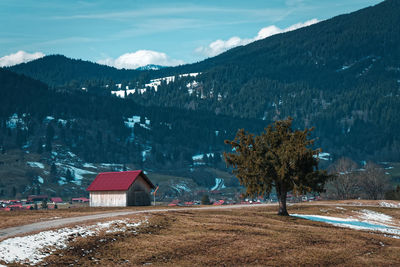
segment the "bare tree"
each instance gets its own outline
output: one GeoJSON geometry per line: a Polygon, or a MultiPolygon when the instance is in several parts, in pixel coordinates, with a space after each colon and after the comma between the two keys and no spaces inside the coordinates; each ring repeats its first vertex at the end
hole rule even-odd
{"type": "Polygon", "coordinates": [[[367,199],[375,199],[383,199],[385,192],[389,189],[390,183],[389,179],[382,168],[376,164],[372,162],[368,162],[365,167],[365,171],[359,173],[359,183],[361,188],[367,199]]]}
{"type": "Polygon", "coordinates": [[[358,184],[357,174],[356,171],[359,167],[355,162],[348,158],[340,158],[329,168],[329,172],[336,175],[326,184],[326,192],[329,197],[337,199],[350,199],[358,197],[360,188],[358,184]]]}

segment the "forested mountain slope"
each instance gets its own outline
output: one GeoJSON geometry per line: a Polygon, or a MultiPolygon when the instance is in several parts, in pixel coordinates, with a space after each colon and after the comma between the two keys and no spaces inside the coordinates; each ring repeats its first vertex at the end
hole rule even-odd
{"type": "Polygon", "coordinates": [[[12,67],[11,70],[31,76],[55,87],[63,85],[65,90],[90,86],[97,92],[112,91],[115,83],[122,83],[131,87],[143,88],[151,79],[186,73],[201,72],[199,76],[178,78],[173,82],[163,82],[155,89],[151,87],[128,96],[128,101],[150,107],[167,107],[206,112],[233,117],[264,120],[266,125],[274,120],[290,116],[294,117],[296,127],[315,126],[318,145],[335,156],[349,156],[356,159],[399,160],[400,133],[400,45],[400,0],[387,0],[375,6],[366,8],[350,14],[343,15],[294,31],[276,35],[244,46],[235,48],[215,57],[198,63],[152,71],[136,71],[120,70],[92,63],[68,59],[58,56],[51,56],[28,63],[12,67]]]}
{"type": "Polygon", "coordinates": [[[87,174],[94,175],[92,163],[108,171],[115,166],[126,166],[192,178],[198,185],[210,187],[214,184],[215,174],[194,167],[194,155],[207,153],[211,155],[200,162],[203,168],[224,168],[220,152],[225,151],[224,139],[233,138],[238,126],[257,131],[263,128],[263,121],[234,118],[205,111],[183,110],[171,107],[145,107],[133,101],[89,92],[72,90],[53,90],[43,83],[25,76],[0,68],[0,196],[13,196],[17,194],[38,193],[38,188],[49,190],[54,194],[58,192],[65,195],[83,193],[89,181],[81,178],[87,174]],[[204,172],[202,177],[198,172],[204,172]]]}

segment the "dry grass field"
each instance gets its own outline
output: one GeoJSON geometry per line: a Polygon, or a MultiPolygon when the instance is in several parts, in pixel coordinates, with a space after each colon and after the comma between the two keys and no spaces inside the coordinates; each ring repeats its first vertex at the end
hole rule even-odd
{"type": "MultiPolygon", "coordinates": [[[[94,266],[141,266],[145,265],[158,266],[400,266],[400,239],[386,237],[382,234],[336,227],[325,223],[310,221],[294,217],[282,217],[276,215],[276,206],[246,209],[224,210],[208,210],[180,211],[148,215],[148,222],[135,231],[128,231],[116,233],[103,233],[97,236],[79,238],[72,242],[66,250],[59,250],[44,260],[43,265],[54,266],[94,266]]],[[[288,207],[290,213],[316,214],[342,217],[357,212],[364,208],[353,206],[342,210],[335,207],[302,205],[288,207]]],[[[396,220],[400,220],[400,209],[378,208],[367,208],[390,215],[396,220]]]]}
{"type": "Polygon", "coordinates": [[[161,206],[153,207],[154,206],[148,207],[128,207],[124,208],[118,207],[112,208],[106,208],[98,207],[94,208],[85,206],[87,207],[77,207],[68,209],[36,210],[26,210],[4,211],[0,211],[0,229],[16,226],[45,221],[64,218],[83,216],[92,214],[103,213],[114,211],[136,211],[136,210],[168,208],[169,207],[159,207],[161,206]]]}

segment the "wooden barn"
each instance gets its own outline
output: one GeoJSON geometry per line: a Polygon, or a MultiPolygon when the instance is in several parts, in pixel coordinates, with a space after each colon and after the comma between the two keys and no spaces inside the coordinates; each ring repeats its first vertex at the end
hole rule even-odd
{"type": "Polygon", "coordinates": [[[150,191],[155,188],[155,187],[146,175],[140,170],[135,171],[109,172],[99,173],[95,179],[86,190],[90,192],[90,207],[113,207],[136,206],[146,206],[151,204],[150,195],[150,191]]]}

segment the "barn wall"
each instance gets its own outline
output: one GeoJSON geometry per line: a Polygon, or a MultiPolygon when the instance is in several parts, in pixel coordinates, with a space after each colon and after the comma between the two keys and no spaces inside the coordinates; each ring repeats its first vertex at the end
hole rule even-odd
{"type": "Polygon", "coordinates": [[[94,192],[90,192],[90,206],[93,207],[105,207],[103,206],[112,207],[123,207],[127,205],[127,198],[126,191],[92,191],[94,192]]]}
{"type": "Polygon", "coordinates": [[[150,197],[150,192],[151,188],[147,182],[140,176],[135,179],[135,181],[129,189],[127,193],[128,206],[147,206],[151,204],[150,197]]]}

